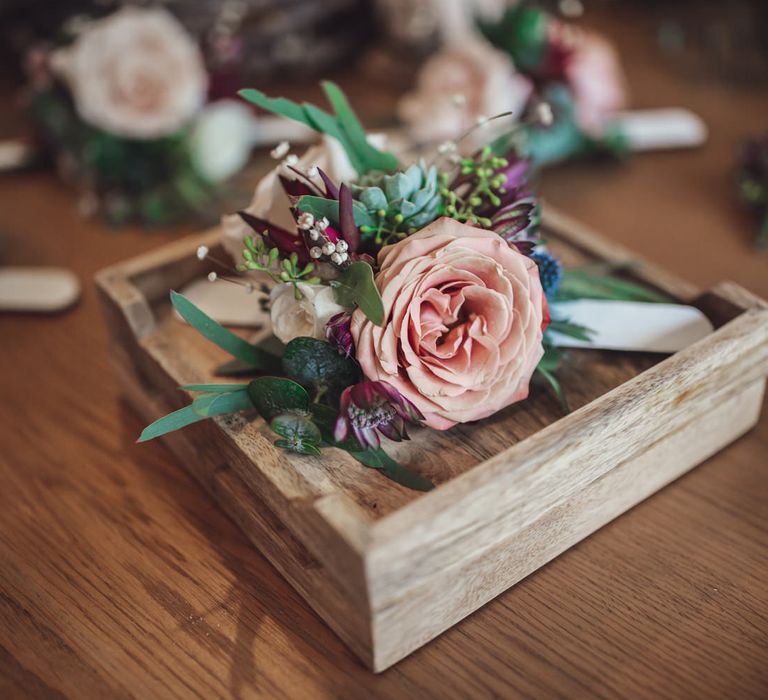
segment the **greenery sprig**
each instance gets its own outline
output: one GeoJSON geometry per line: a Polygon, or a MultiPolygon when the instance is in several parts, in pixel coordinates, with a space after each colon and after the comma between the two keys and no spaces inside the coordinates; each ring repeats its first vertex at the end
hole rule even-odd
{"type": "Polygon", "coordinates": [[[297,283],[316,284],[320,283],[320,278],[313,275],[315,268],[312,262],[300,266],[297,253],[293,252],[286,258],[280,259],[280,251],[275,247],[269,248],[262,237],[249,236],[244,239],[245,247],[242,254],[245,262],[237,269],[265,272],[275,283],[291,283],[294,287],[294,291],[297,301],[303,297],[297,283]]]}
{"type": "Polygon", "coordinates": [[[462,158],[460,162],[460,175],[469,178],[469,191],[465,194],[461,194],[451,187],[451,177],[447,172],[440,175],[440,193],[445,201],[445,215],[458,221],[490,227],[492,220],[477,213],[489,207],[498,207],[501,203],[500,195],[505,193],[506,175],[497,171],[509,165],[508,159],[494,154],[490,145],[482,149],[477,157],[462,158]]]}

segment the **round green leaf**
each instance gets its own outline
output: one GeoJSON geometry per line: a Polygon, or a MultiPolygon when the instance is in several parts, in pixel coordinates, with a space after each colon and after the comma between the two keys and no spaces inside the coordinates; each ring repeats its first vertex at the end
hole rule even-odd
{"type": "Polygon", "coordinates": [[[263,418],[268,421],[272,421],[275,416],[292,410],[307,411],[309,404],[309,397],[306,389],[296,382],[290,379],[275,377],[262,377],[251,381],[248,385],[248,394],[252,401],[263,418]]]}

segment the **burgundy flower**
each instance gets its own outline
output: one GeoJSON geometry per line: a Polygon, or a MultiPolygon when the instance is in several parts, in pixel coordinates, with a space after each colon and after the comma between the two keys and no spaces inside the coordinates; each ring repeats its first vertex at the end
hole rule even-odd
{"type": "Polygon", "coordinates": [[[393,441],[409,439],[406,429],[407,422],[418,426],[424,419],[422,413],[390,384],[384,381],[366,381],[346,388],[341,395],[340,413],[335,426],[334,437],[339,442],[346,440],[351,433],[364,448],[374,448],[380,446],[379,432],[393,441]]]}
{"type": "Polygon", "coordinates": [[[352,356],[354,352],[354,342],[350,330],[351,318],[351,314],[347,312],[342,312],[331,317],[327,323],[325,331],[328,342],[336,348],[340,354],[348,358],[352,356]]]}
{"type": "MultiPolygon", "coordinates": [[[[532,248],[536,241],[540,220],[540,208],[536,197],[524,193],[517,199],[504,205],[491,216],[491,228],[509,243],[521,248],[521,244],[528,244],[523,246],[532,248]]],[[[531,250],[520,250],[527,254],[531,250]]]]}

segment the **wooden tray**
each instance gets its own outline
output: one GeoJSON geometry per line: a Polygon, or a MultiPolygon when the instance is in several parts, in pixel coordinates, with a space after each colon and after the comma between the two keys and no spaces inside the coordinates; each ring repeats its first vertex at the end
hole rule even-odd
{"type": "MultiPolygon", "coordinates": [[[[768,366],[768,305],[735,285],[725,282],[705,295],[647,263],[634,275],[658,289],[701,308],[718,329],[709,337],[672,356],[575,350],[560,377],[575,411],[564,417],[547,388],[534,386],[530,399],[476,424],[464,424],[444,433],[419,430],[411,442],[392,446],[391,454],[439,485],[426,495],[402,488],[335,449],[320,458],[291,455],[273,446],[274,437],[261,419],[216,418],[162,438],[283,575],[373,671],[385,669],[747,431],[758,419],[768,366]]],[[[147,423],[190,402],[178,385],[216,380],[211,371],[226,359],[224,353],[172,316],[167,292],[207,273],[212,267],[194,256],[198,245],[218,246],[218,231],[195,235],[98,273],[97,280],[113,342],[113,357],[127,397],[147,423]]],[[[638,260],[635,256],[549,209],[545,218],[546,238],[567,263],[638,260]]]]}

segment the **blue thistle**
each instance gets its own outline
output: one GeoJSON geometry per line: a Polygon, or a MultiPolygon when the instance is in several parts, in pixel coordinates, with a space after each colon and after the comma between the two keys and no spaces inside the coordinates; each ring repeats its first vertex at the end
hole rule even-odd
{"type": "Polygon", "coordinates": [[[559,260],[549,252],[545,251],[538,251],[531,254],[530,256],[536,263],[539,269],[540,280],[544,291],[548,299],[552,298],[556,292],[563,277],[563,269],[559,260]]]}

